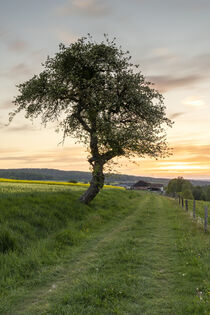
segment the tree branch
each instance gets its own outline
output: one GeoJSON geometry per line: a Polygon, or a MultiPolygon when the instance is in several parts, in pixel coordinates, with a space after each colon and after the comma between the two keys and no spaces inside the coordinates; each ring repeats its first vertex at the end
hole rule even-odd
{"type": "Polygon", "coordinates": [[[115,151],[111,150],[109,151],[108,151],[105,153],[101,155],[101,157],[104,162],[105,163],[112,159],[113,158],[117,156],[122,155],[122,153],[120,154],[115,151]]]}

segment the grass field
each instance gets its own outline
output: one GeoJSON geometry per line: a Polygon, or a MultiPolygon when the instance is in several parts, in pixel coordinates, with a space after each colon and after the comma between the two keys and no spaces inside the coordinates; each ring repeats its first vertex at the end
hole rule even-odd
{"type": "MultiPolygon", "coordinates": [[[[201,201],[196,200],[196,216],[201,218],[204,219],[204,209],[206,205],[208,209],[208,223],[210,226],[210,202],[206,201],[201,201]]],[[[193,210],[193,200],[188,200],[189,210],[190,211],[192,212],[193,210]]]]}
{"type": "Polygon", "coordinates": [[[88,206],[80,204],[77,200],[84,188],[80,186],[72,186],[12,183],[1,182],[0,187],[0,314],[101,314],[148,314],[175,314],[186,315],[209,314],[209,300],[210,294],[209,281],[210,277],[209,266],[209,233],[203,233],[202,229],[172,200],[154,194],[116,189],[106,189],[88,206]]]}

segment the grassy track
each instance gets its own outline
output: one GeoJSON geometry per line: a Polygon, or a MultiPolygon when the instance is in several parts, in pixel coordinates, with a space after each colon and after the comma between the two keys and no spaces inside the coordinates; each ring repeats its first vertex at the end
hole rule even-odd
{"type": "MultiPolygon", "coordinates": [[[[66,246],[61,258],[56,258],[56,264],[50,265],[40,269],[36,277],[30,276],[34,281],[29,279],[17,284],[10,292],[5,291],[6,296],[1,305],[2,314],[53,314],[63,315],[68,314],[89,314],[93,315],[104,314],[141,314],[150,315],[157,314],[192,315],[209,314],[209,300],[210,292],[208,279],[210,278],[209,269],[209,234],[204,234],[200,227],[191,221],[188,215],[171,200],[152,194],[135,192],[111,191],[104,191],[91,207],[98,209],[98,215],[106,219],[100,226],[91,228],[87,238],[73,246],[66,246]],[[113,201],[110,205],[110,197],[113,201]],[[117,203],[121,205],[118,209],[117,203]]],[[[88,211],[94,211],[90,207],[88,211]]]]}
{"type": "MultiPolygon", "coordinates": [[[[82,192],[82,187],[70,187],[58,185],[0,183],[0,314],[10,314],[11,305],[16,305],[17,301],[27,294],[32,288],[37,288],[53,280],[57,274],[64,264],[74,257],[73,253],[80,250],[80,245],[84,244],[96,234],[110,224],[113,225],[133,211],[139,202],[139,196],[132,192],[127,193],[125,190],[106,189],[90,206],[84,206],[76,200],[82,192]]],[[[11,314],[15,314],[13,310],[11,314]]]]}

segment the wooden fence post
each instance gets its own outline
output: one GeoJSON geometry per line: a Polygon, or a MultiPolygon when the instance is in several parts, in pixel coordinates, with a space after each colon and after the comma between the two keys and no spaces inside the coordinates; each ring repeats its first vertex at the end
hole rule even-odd
{"type": "Polygon", "coordinates": [[[208,209],[206,205],[205,207],[204,221],[204,232],[207,232],[207,228],[208,214],[208,209]]]}
{"type": "Polygon", "coordinates": [[[180,194],[178,197],[179,204],[180,206],[180,194]]]}
{"type": "Polygon", "coordinates": [[[193,217],[195,220],[196,216],[196,202],[194,198],[193,203],[193,217]]]}
{"type": "Polygon", "coordinates": [[[184,208],[184,201],[183,196],[181,200],[182,202],[182,208],[184,208]]]}
{"type": "Polygon", "coordinates": [[[188,211],[188,200],[185,200],[185,210],[188,211]]]}

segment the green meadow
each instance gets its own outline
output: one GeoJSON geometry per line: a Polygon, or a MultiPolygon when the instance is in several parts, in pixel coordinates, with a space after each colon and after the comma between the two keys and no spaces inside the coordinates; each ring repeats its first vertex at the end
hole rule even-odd
{"type": "Polygon", "coordinates": [[[87,207],[76,200],[87,187],[50,184],[0,182],[0,314],[64,314],[108,314],[134,314],[197,315],[210,313],[210,289],[209,285],[210,273],[209,263],[210,259],[210,242],[209,233],[204,233],[202,227],[198,224],[173,200],[150,193],[110,188],[104,189],[87,207]]]}
{"type": "MultiPolygon", "coordinates": [[[[210,225],[210,202],[208,201],[196,200],[196,211],[195,211],[197,219],[198,217],[201,218],[203,221],[205,214],[205,206],[207,206],[208,210],[208,225],[210,225]]],[[[191,213],[192,216],[193,206],[193,200],[188,200],[188,204],[189,210],[191,213]]]]}

